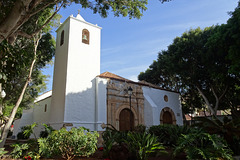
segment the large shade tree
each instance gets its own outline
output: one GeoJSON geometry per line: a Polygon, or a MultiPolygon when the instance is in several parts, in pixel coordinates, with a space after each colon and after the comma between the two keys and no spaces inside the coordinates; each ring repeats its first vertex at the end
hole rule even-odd
{"type": "MultiPolygon", "coordinates": [[[[1,73],[1,78],[0,78],[2,86],[6,92],[6,96],[3,100],[5,108],[9,109],[9,106],[13,106],[10,115],[5,114],[8,118],[1,133],[1,147],[3,146],[6,139],[7,134],[11,125],[22,102],[32,102],[34,97],[36,97],[41,89],[40,87],[44,86],[44,76],[42,75],[40,70],[52,59],[55,50],[53,37],[48,33],[56,20],[58,20],[58,16],[55,16],[46,26],[34,34],[32,38],[18,37],[11,45],[5,41],[0,44],[1,54],[1,61],[0,65],[1,73]],[[27,91],[27,94],[24,93],[27,91]]],[[[22,27],[22,31],[29,32],[35,31],[37,27],[38,28],[45,24],[45,20],[52,16],[52,8],[46,8],[38,13],[33,17],[31,21],[25,22],[28,24],[22,27]]],[[[0,105],[1,111],[4,109],[0,105]]]]}
{"type": "MultiPolygon", "coordinates": [[[[142,16],[142,12],[146,10],[147,0],[106,0],[102,1],[96,0],[6,0],[0,2],[0,43],[5,39],[10,43],[14,42],[17,36],[21,36],[29,38],[33,37],[37,33],[46,26],[46,25],[54,16],[60,9],[61,7],[65,7],[73,3],[80,4],[84,8],[90,8],[95,13],[99,13],[103,17],[107,17],[109,11],[113,12],[115,16],[123,15],[124,17],[129,16],[129,18],[139,18],[142,16]],[[55,9],[52,16],[48,17],[42,25],[28,32],[21,29],[27,25],[29,25],[27,21],[32,21],[34,16],[40,12],[47,8],[52,8],[55,7],[55,9]]],[[[162,0],[160,1],[166,1],[162,0]]]]}
{"type": "Polygon", "coordinates": [[[191,30],[185,33],[180,37],[175,38],[172,44],[168,46],[168,49],[159,53],[158,60],[153,62],[153,64],[144,72],[140,73],[139,80],[144,80],[159,85],[164,88],[178,90],[184,97],[184,102],[188,106],[202,107],[205,106],[215,115],[218,109],[232,108],[237,106],[239,101],[239,96],[237,96],[239,92],[239,70],[237,69],[239,62],[239,42],[238,38],[240,34],[238,31],[240,22],[239,7],[237,7],[234,12],[231,13],[232,16],[225,25],[215,26],[209,27],[202,30],[200,28],[191,30]]]}

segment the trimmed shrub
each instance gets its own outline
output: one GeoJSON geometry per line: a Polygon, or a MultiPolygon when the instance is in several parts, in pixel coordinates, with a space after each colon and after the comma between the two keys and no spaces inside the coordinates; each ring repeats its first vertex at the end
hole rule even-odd
{"type": "Polygon", "coordinates": [[[67,131],[65,127],[59,130],[54,131],[46,138],[40,138],[38,139],[39,147],[39,153],[44,157],[49,157],[61,155],[63,159],[68,159],[68,160],[72,159],[76,156],[88,156],[92,154],[96,151],[97,147],[97,142],[99,135],[96,131],[92,132],[91,132],[87,129],[83,127],[79,127],[81,128],[73,128],[69,131],[67,131]]]}

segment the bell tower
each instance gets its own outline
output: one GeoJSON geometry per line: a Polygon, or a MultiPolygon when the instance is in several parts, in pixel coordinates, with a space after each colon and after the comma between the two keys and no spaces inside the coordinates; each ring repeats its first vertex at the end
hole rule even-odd
{"type": "Polygon", "coordinates": [[[87,128],[92,129],[94,125],[96,90],[95,77],[100,74],[100,50],[101,28],[102,27],[86,22],[79,13],[76,17],[70,16],[64,22],[57,30],[56,50],[54,68],[52,100],[51,105],[50,125],[57,129],[61,128],[65,124],[69,124],[75,126],[84,126],[87,128]]]}

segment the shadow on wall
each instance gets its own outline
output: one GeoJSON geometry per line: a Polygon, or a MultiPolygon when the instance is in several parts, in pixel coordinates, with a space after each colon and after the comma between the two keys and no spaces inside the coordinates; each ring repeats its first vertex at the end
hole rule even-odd
{"type": "Polygon", "coordinates": [[[82,126],[87,128],[91,130],[103,130],[99,127],[102,123],[106,123],[107,108],[106,103],[106,90],[107,84],[103,82],[103,80],[94,79],[91,81],[92,87],[85,90],[84,91],[75,93],[71,92],[66,95],[65,100],[64,121],[64,123],[68,123],[73,124],[74,127],[77,127],[82,126]]]}

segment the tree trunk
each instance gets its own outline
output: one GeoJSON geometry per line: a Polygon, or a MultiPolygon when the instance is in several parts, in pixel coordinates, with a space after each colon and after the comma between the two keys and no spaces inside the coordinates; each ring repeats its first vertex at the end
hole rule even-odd
{"type": "Polygon", "coordinates": [[[10,129],[11,124],[12,124],[18,109],[18,108],[22,101],[24,94],[29,83],[31,79],[31,77],[36,59],[37,48],[40,38],[41,40],[41,35],[39,35],[39,36],[36,40],[34,36],[34,58],[31,65],[27,80],[26,81],[21,93],[13,109],[12,110],[10,117],[3,130],[1,137],[2,142],[0,144],[0,148],[4,147],[5,142],[9,131],[10,129]]]}
{"type": "Polygon", "coordinates": [[[199,87],[196,87],[200,94],[203,98],[207,106],[211,112],[212,114],[216,116],[216,112],[215,111],[211,105],[207,98],[204,94],[199,87]]]}
{"type": "MultiPolygon", "coordinates": [[[[50,17],[44,25],[39,29],[35,31],[31,34],[29,35],[21,31],[21,27],[34,15],[38,13],[48,7],[49,5],[54,4],[60,2],[60,0],[51,1],[47,2],[42,0],[16,0],[11,10],[0,24],[0,44],[5,38],[12,45],[18,35],[25,35],[25,37],[29,37],[30,36],[31,38],[41,30],[48,24],[55,14],[59,11],[61,7],[57,8],[55,12],[52,17],[50,17]],[[40,3],[45,3],[40,8],[38,7],[40,3]]],[[[61,6],[64,4],[63,2],[61,6]]]]}
{"type": "MultiPolygon", "coordinates": [[[[0,117],[3,113],[2,112],[3,109],[2,102],[3,97],[0,96],[1,100],[0,101],[0,117]]],[[[2,84],[0,82],[0,95],[2,91],[2,84]]]]}
{"type": "Polygon", "coordinates": [[[14,5],[12,9],[6,18],[2,21],[0,25],[0,29],[1,37],[0,42],[4,39],[9,37],[14,31],[12,30],[15,30],[20,27],[21,27],[23,20],[24,15],[29,11],[26,9],[30,8],[28,7],[31,1],[32,0],[17,0],[14,5]]]}

